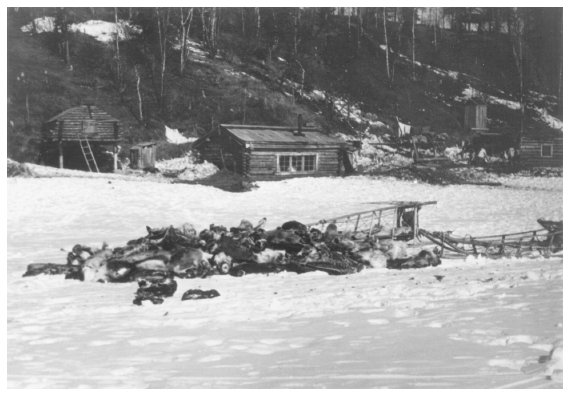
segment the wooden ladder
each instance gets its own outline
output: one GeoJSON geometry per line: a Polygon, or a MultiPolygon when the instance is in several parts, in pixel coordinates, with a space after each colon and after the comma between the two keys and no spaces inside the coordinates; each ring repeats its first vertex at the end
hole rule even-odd
{"type": "Polygon", "coordinates": [[[98,174],[99,170],[96,162],[90,145],[87,138],[83,139],[82,139],[80,134],[78,133],[77,135],[82,151],[90,172],[93,172],[93,168],[95,169],[98,174]]]}

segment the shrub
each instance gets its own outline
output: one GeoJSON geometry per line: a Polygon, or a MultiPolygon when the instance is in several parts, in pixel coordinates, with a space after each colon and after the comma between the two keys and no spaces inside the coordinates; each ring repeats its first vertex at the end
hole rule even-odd
{"type": "Polygon", "coordinates": [[[191,143],[178,144],[174,144],[164,141],[158,141],[156,149],[156,161],[175,158],[184,157],[191,148],[191,143]]]}

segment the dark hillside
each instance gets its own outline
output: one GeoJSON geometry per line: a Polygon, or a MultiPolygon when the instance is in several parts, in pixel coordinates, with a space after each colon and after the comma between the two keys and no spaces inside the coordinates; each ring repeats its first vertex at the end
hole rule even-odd
{"type": "MultiPolygon", "coordinates": [[[[122,122],[124,137],[123,153],[134,142],[164,139],[164,125],[179,129],[185,136],[201,136],[221,123],[294,125],[300,112],[305,121],[320,125],[325,131],[352,134],[365,130],[365,122],[378,120],[391,127],[397,116],[400,121],[457,137],[462,134],[463,100],[466,90],[490,96],[488,112],[491,129],[520,131],[521,115],[518,109],[502,104],[504,100],[518,102],[520,96],[518,71],[510,36],[504,33],[496,34],[437,28],[434,41],[434,27],[418,23],[412,33],[410,9],[391,9],[384,32],[381,9],[356,9],[350,16],[336,9],[248,8],[201,9],[82,8],[70,9],[9,9],[8,22],[8,156],[18,161],[36,161],[40,123],[68,108],[91,101],[122,122]],[[122,19],[143,31],[118,44],[112,36],[109,42],[102,42],[88,34],[77,31],[62,32],[66,24],[100,20],[115,23],[115,18],[122,19]],[[60,30],[32,35],[21,31],[22,26],[43,15],[53,17],[60,30]],[[180,47],[181,17],[188,17],[189,43],[182,72],[180,47]],[[390,76],[386,68],[385,34],[390,45],[390,76]],[[65,44],[69,49],[69,61],[67,65],[65,44]]],[[[546,109],[551,116],[556,112],[556,67],[546,68],[544,73],[530,73],[544,63],[532,50],[538,25],[529,25],[528,60],[525,66],[525,126],[548,129],[538,110],[546,109]]],[[[181,151],[170,144],[160,143],[158,158],[179,155],[181,151]]]]}

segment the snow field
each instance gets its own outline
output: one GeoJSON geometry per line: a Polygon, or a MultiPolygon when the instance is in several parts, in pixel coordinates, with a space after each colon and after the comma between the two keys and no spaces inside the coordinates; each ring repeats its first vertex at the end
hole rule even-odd
{"type": "Polygon", "coordinates": [[[561,360],[563,275],[561,254],[548,259],[444,260],[440,267],[402,271],[372,269],[348,276],[331,276],[318,272],[299,275],[288,273],[178,280],[178,291],[161,305],[133,306],[136,284],[94,284],[64,280],[62,276],[20,277],[31,262],[64,262],[66,253],[75,243],[97,246],[104,240],[115,247],[146,233],[144,226],[158,227],[192,222],[199,231],[212,223],[235,226],[244,218],[253,222],[267,216],[267,229],[289,220],[310,221],[372,208],[363,203],[386,200],[438,200],[438,206],[426,206],[420,213],[421,226],[430,230],[453,230],[478,235],[538,228],[536,218],[562,219],[562,179],[551,180],[561,188],[553,190],[473,187],[441,187],[397,181],[352,177],[348,178],[293,179],[280,182],[259,182],[260,188],[246,194],[233,194],[209,187],[90,179],[9,179],[8,184],[8,386],[12,388],[101,387],[323,388],[416,388],[561,387],[561,360]],[[180,301],[182,294],[190,288],[217,289],[222,296],[210,300],[180,301]]]}

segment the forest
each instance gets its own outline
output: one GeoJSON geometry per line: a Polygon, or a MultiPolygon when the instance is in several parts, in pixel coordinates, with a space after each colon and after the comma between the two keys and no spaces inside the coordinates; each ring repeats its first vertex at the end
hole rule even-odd
{"type": "Polygon", "coordinates": [[[396,120],[413,125],[430,126],[432,130],[459,139],[462,133],[462,101],[466,90],[519,106],[489,106],[488,118],[491,130],[519,134],[528,128],[549,129],[548,117],[562,118],[562,23],[562,8],[218,8],[8,8],[8,156],[16,160],[34,162],[37,157],[41,124],[60,112],[79,104],[94,103],[121,121],[124,142],[122,155],[130,144],[150,140],[159,141],[158,158],[179,156],[181,148],[164,142],[165,125],[189,137],[200,137],[222,123],[280,125],[295,125],[298,113],[327,132],[357,135],[372,123],[389,130],[396,120]],[[93,33],[94,26],[108,26],[112,30],[93,33]]]}

